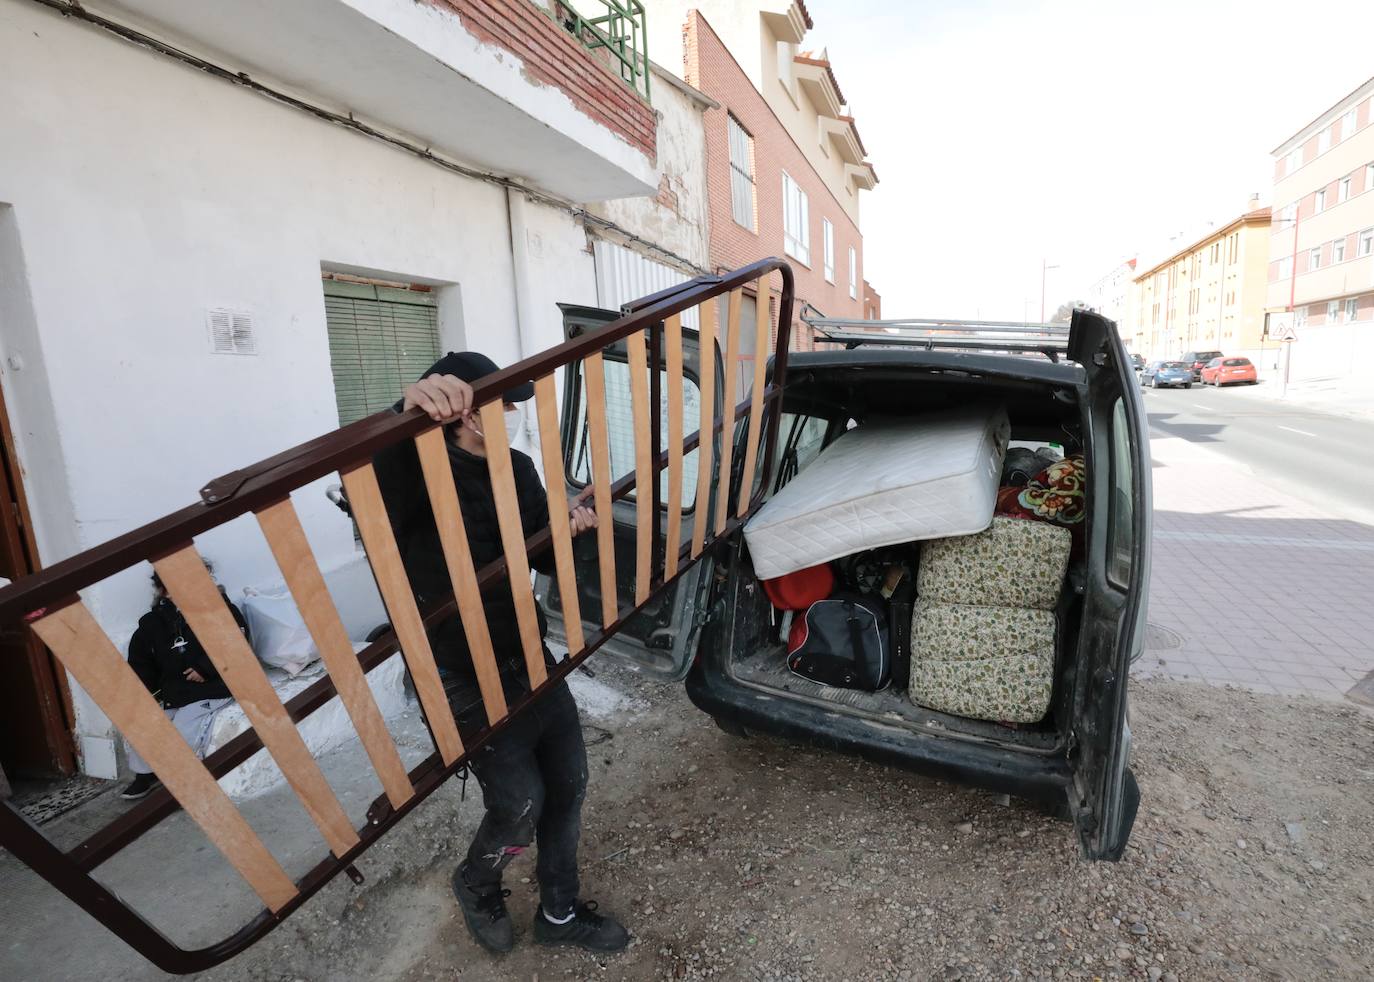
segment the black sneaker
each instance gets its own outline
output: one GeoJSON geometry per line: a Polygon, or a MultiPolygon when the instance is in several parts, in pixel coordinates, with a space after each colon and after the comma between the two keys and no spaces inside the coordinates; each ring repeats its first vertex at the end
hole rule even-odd
{"type": "Polygon", "coordinates": [[[545,916],[542,906],[537,909],[534,918],[534,938],[538,943],[546,945],[576,945],[593,952],[617,952],[625,948],[630,938],[628,931],[612,917],[597,914],[597,904],[594,900],[575,905],[574,917],[562,924],[553,923],[545,916]]]}
{"type": "Polygon", "coordinates": [[[483,947],[495,953],[506,953],[514,948],[514,931],[505,902],[511,891],[500,887],[473,887],[468,884],[464,875],[465,863],[456,869],[452,878],[452,888],[462,910],[465,922],[474,939],[483,947]]]}
{"type": "Polygon", "coordinates": [[[121,799],[132,800],[141,799],[147,795],[160,783],[153,773],[140,773],[135,775],[134,779],[120,794],[121,799]]]}

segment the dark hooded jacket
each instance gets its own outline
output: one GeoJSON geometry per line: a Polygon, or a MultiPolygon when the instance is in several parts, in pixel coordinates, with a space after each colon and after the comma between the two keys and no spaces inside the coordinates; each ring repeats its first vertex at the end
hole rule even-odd
{"type": "MultiPolygon", "coordinates": [[[[178,708],[201,700],[229,698],[230,692],[180,611],[170,599],[164,597],[157,600],[150,611],[142,617],[129,645],[129,664],[149,691],[166,708],[178,708]],[[195,670],[205,681],[196,683],[183,675],[187,668],[195,670]]],[[[225,600],[241,630],[247,635],[246,623],[241,613],[225,596],[225,600]]]]}
{"type": "MultiPolygon", "coordinates": [[[[374,456],[374,467],[405,568],[422,612],[427,604],[449,597],[453,589],[414,443],[407,440],[386,449],[374,456]]],[[[448,443],[448,455],[474,565],[477,571],[504,554],[487,460],[448,443]]],[[[504,578],[483,592],[483,603],[495,656],[503,676],[523,677],[524,659],[512,594],[504,578]]],[[[526,539],[548,526],[549,517],[547,497],[531,458],[512,449],[511,458],[522,525],[526,539]]],[[[429,630],[436,661],[443,673],[467,681],[475,680],[470,651],[460,618],[456,615],[429,630]]],[[[543,573],[552,573],[554,560],[550,549],[530,558],[531,568],[543,573]]],[[[538,611],[540,639],[546,635],[547,625],[542,611],[538,611]]]]}

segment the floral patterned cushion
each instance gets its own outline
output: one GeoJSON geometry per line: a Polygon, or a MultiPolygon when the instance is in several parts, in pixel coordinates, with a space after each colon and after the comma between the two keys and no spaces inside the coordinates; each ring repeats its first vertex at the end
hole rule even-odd
{"type": "Polygon", "coordinates": [[[997,517],[987,530],[973,535],[930,540],[922,544],[917,593],[922,599],[944,603],[1051,610],[1057,604],[1069,560],[1072,536],[1066,529],[1042,522],[997,517]]]}
{"type": "Polygon", "coordinates": [[[913,619],[911,675],[909,693],[914,702],[931,709],[965,717],[1012,723],[1037,722],[1047,714],[1052,696],[1056,623],[1054,613],[1042,610],[937,603],[923,598],[917,604],[913,619]]]}
{"type": "Polygon", "coordinates": [[[964,717],[1003,723],[1033,723],[1042,720],[1049,709],[1052,692],[1053,658],[1051,654],[1026,654],[1007,658],[958,661],[932,661],[912,666],[910,694],[913,701],[929,709],[964,717]]]}
{"type": "Polygon", "coordinates": [[[963,661],[1007,657],[1041,649],[1054,653],[1056,620],[1053,612],[1023,608],[940,603],[921,598],[914,607],[911,642],[913,663],[924,660],[963,661]]]}

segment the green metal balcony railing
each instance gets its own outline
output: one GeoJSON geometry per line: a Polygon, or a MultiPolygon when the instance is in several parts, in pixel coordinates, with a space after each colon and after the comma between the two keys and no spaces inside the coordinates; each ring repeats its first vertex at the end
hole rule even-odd
{"type": "Polygon", "coordinates": [[[565,28],[582,42],[589,51],[596,53],[604,50],[607,54],[607,65],[648,102],[650,94],[650,77],[644,5],[638,0],[583,0],[604,7],[607,13],[594,17],[586,17],[567,2],[557,3],[559,18],[565,28]]]}

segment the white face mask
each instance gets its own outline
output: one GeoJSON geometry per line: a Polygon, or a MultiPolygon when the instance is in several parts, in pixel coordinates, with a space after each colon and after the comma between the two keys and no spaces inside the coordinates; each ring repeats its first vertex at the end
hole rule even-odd
{"type": "Polygon", "coordinates": [[[521,433],[523,429],[523,416],[520,408],[515,408],[504,413],[504,418],[506,431],[509,443],[514,444],[521,433]]]}

